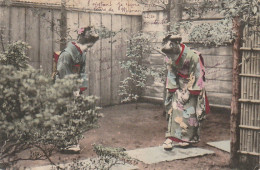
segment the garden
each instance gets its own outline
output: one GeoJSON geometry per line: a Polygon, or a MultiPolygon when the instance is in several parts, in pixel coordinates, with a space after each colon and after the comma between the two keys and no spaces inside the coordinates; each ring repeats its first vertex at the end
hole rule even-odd
{"type": "Polygon", "coordinates": [[[76,3],[64,0],[54,3],[2,0],[0,4],[1,13],[0,38],[0,158],[0,169],[150,169],[255,169],[259,169],[260,152],[259,143],[260,139],[259,132],[260,125],[259,116],[260,59],[259,52],[259,10],[260,1],[255,0],[245,1],[181,1],[145,1],[110,3],[91,1],[79,8],[76,3]],[[200,143],[192,144],[191,148],[173,147],[173,151],[165,151],[161,148],[165,140],[165,134],[168,129],[169,115],[165,106],[167,86],[167,55],[160,50],[165,45],[162,40],[170,35],[182,36],[182,42],[203,55],[203,71],[206,78],[205,85],[210,106],[210,111],[200,123],[200,143]],[[87,74],[88,90],[80,91],[83,81],[80,74],[70,74],[61,79],[53,77],[62,75],[56,72],[60,67],[59,63],[55,63],[53,53],[64,49],[69,42],[81,42],[80,37],[87,32],[93,41],[94,31],[99,38],[85,50],[84,66],[79,69],[87,74]],[[160,161],[153,163],[148,163],[130,154],[134,150],[154,148],[160,148],[164,155],[177,156],[194,149],[201,149],[209,152],[204,154],[160,161]],[[209,142],[229,141],[229,151],[210,146],[209,142]],[[66,148],[76,144],[80,145],[80,151],[76,153],[66,152],[66,148]],[[80,95],[75,94],[79,91],[80,95]]]}

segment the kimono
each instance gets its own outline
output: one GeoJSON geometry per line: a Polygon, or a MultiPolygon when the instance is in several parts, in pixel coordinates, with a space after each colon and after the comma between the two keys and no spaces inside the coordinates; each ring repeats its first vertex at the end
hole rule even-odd
{"type": "Polygon", "coordinates": [[[87,88],[87,75],[85,71],[86,61],[86,53],[83,53],[79,47],[73,42],[69,42],[67,46],[64,51],[63,50],[59,56],[57,63],[57,69],[58,73],[57,78],[63,78],[67,75],[72,74],[79,74],[79,76],[83,81],[80,90],[83,91],[87,88]]]}
{"type": "Polygon", "coordinates": [[[192,50],[185,45],[181,44],[182,49],[180,54],[176,61],[173,61],[167,57],[166,58],[168,73],[166,82],[167,96],[166,94],[165,105],[166,111],[169,115],[168,127],[168,131],[166,133],[166,138],[170,138],[174,141],[179,142],[195,143],[199,142],[199,129],[201,122],[205,117],[205,114],[209,112],[209,105],[206,94],[204,86],[205,78],[205,73],[204,62],[202,56],[197,52],[192,50]]]}

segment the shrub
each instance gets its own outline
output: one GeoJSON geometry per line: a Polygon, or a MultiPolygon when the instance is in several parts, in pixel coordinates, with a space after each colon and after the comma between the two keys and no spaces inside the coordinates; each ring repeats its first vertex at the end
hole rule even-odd
{"type": "Polygon", "coordinates": [[[55,84],[52,83],[52,79],[41,74],[39,70],[36,70],[27,65],[28,61],[24,51],[27,47],[24,43],[18,42],[9,46],[6,52],[1,55],[0,76],[1,74],[0,85],[0,152],[1,150],[0,158],[3,162],[14,163],[19,160],[29,159],[34,160],[44,158],[48,158],[56,148],[66,147],[66,146],[77,143],[83,136],[84,132],[96,126],[98,116],[96,112],[95,99],[93,96],[83,96],[75,97],[72,91],[77,90],[81,81],[74,76],[67,76],[65,79],[57,80],[55,84]],[[36,148],[39,150],[34,150],[31,155],[27,157],[19,157],[19,153],[30,148],[36,148]]]}
{"type": "Polygon", "coordinates": [[[119,94],[122,97],[121,102],[126,102],[137,101],[140,97],[146,86],[146,82],[149,77],[158,78],[162,78],[163,76],[164,69],[160,68],[153,68],[145,61],[145,57],[150,55],[152,51],[153,52],[158,52],[155,45],[154,41],[156,38],[157,34],[149,33],[137,33],[131,37],[128,41],[127,52],[126,57],[124,61],[120,62],[122,68],[128,72],[128,76],[122,81],[121,80],[119,94]]]}

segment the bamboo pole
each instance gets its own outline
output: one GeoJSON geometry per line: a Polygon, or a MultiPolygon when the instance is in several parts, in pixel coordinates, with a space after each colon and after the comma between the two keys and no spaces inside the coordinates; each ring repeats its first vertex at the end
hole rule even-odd
{"type": "Polygon", "coordinates": [[[243,133],[243,139],[242,144],[243,142],[243,146],[242,150],[246,150],[246,139],[245,134],[246,136],[245,129],[242,129],[243,133]]]}
{"type": "MultiPolygon", "coordinates": [[[[257,117],[258,115],[257,122],[257,127],[260,127],[260,116],[259,111],[258,113],[257,117]]],[[[258,105],[258,111],[260,110],[260,105],[258,105]]]]}
{"type": "MultiPolygon", "coordinates": [[[[244,125],[245,121],[244,123],[245,117],[245,103],[241,103],[241,114],[240,125],[238,126],[244,125]]],[[[243,138],[244,140],[244,135],[243,131],[244,133],[243,129],[240,128],[240,150],[243,150],[243,145],[244,147],[243,143],[244,145],[243,138]]],[[[243,76],[242,78],[244,78],[243,76]]],[[[242,85],[243,87],[243,84],[242,85]]]]}
{"type": "Polygon", "coordinates": [[[246,149],[244,150],[248,151],[250,148],[250,131],[246,130],[244,131],[248,132],[245,134],[247,134],[246,137],[246,149]]]}
{"type": "Polygon", "coordinates": [[[257,108],[258,110],[258,105],[255,105],[255,109],[254,107],[255,112],[254,125],[256,127],[257,127],[257,123],[258,113],[259,115],[257,108]]]}
{"type": "Polygon", "coordinates": [[[256,100],[257,99],[257,95],[256,92],[257,94],[256,87],[257,89],[256,84],[257,78],[253,78],[253,99],[256,100]]]}
{"type": "MultiPolygon", "coordinates": [[[[249,99],[253,99],[253,82],[251,76],[249,79],[249,86],[250,84],[249,89],[249,99]]],[[[252,65],[253,65],[253,64],[252,63],[252,65]]],[[[252,66],[251,65],[251,67],[252,67],[252,66]]],[[[250,72],[251,72],[251,71],[250,70],[250,72]]]]}
{"type": "Polygon", "coordinates": [[[249,147],[248,151],[251,152],[252,152],[253,144],[253,131],[251,130],[249,130],[249,147]]]}
{"type": "MultiPolygon", "coordinates": [[[[244,98],[244,77],[241,77],[241,98],[244,98]]],[[[241,75],[240,74],[240,76],[241,76],[241,75]]],[[[242,109],[242,108],[241,107],[241,109],[242,109]]]]}
{"type": "Polygon", "coordinates": [[[255,126],[254,122],[255,122],[256,115],[255,108],[256,104],[252,104],[252,112],[251,125],[254,126],[255,126]]]}
{"type": "MultiPolygon", "coordinates": [[[[249,106],[248,103],[245,103],[246,107],[245,118],[245,124],[243,125],[247,126],[248,116],[249,111],[247,110],[249,110],[249,106]]],[[[247,134],[245,129],[243,129],[244,137],[244,142],[243,140],[244,146],[243,150],[246,150],[247,148],[247,138],[246,134],[247,134]]]]}
{"type": "Polygon", "coordinates": [[[254,145],[252,152],[258,152],[257,147],[258,143],[257,138],[257,133],[259,132],[255,131],[254,132],[254,142],[253,147],[254,145]]]}
{"type": "Polygon", "coordinates": [[[248,123],[247,125],[251,126],[252,114],[252,105],[253,104],[249,103],[249,110],[248,123]]]}
{"type": "Polygon", "coordinates": [[[250,155],[256,156],[260,156],[260,154],[258,153],[251,152],[243,151],[239,151],[240,153],[250,155]]]}
{"type": "MultiPolygon", "coordinates": [[[[259,75],[260,73],[260,54],[258,52],[256,56],[257,58],[256,57],[257,61],[256,60],[257,64],[257,73],[255,74],[259,75]]],[[[260,43],[260,42],[259,41],[259,43],[260,43]]]]}
{"type": "Polygon", "coordinates": [[[254,81],[255,85],[255,90],[254,94],[255,92],[255,96],[254,100],[258,100],[259,99],[258,94],[258,82],[259,78],[255,78],[255,83],[254,81]]]}
{"type": "Polygon", "coordinates": [[[257,97],[258,95],[257,100],[260,100],[260,78],[258,78],[257,81],[258,81],[257,84],[257,97]]]}
{"type": "Polygon", "coordinates": [[[256,131],[260,130],[260,127],[254,126],[244,125],[240,125],[238,126],[242,129],[245,129],[256,130],[256,131]]]}
{"type": "Polygon", "coordinates": [[[240,145],[240,150],[244,150],[244,129],[241,129],[240,127],[240,132],[241,134],[240,135],[242,139],[241,138],[240,145]]]}
{"type": "Polygon", "coordinates": [[[239,102],[254,103],[260,103],[260,100],[256,100],[246,99],[239,99],[239,102]]]}
{"type": "Polygon", "coordinates": [[[245,108],[245,104],[243,103],[241,103],[241,114],[240,125],[243,125],[244,124],[244,120],[245,114],[244,115],[245,110],[244,106],[245,108]]]}
{"type": "Polygon", "coordinates": [[[259,146],[259,142],[258,133],[260,132],[256,131],[255,135],[256,133],[255,142],[256,140],[255,152],[256,152],[260,153],[259,146]]]}

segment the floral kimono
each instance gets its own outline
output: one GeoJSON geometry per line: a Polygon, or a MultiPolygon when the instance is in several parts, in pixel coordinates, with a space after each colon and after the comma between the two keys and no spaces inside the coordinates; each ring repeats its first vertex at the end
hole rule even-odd
{"type": "Polygon", "coordinates": [[[168,130],[166,133],[166,138],[169,138],[177,142],[182,142],[195,143],[199,141],[199,129],[201,121],[205,118],[205,114],[209,112],[209,105],[204,87],[205,77],[205,70],[202,56],[197,52],[192,50],[185,45],[181,43],[182,50],[177,60],[173,61],[167,57],[166,58],[167,67],[168,71],[167,80],[166,84],[167,94],[165,101],[166,111],[169,115],[168,130]]]}
{"type": "Polygon", "coordinates": [[[66,76],[64,75],[75,74],[75,73],[80,75],[79,76],[83,81],[82,85],[80,89],[82,91],[84,91],[87,87],[87,76],[85,72],[86,60],[86,54],[82,52],[80,48],[73,42],[69,42],[67,46],[64,51],[63,50],[59,56],[57,64],[57,69],[58,73],[57,78],[63,78],[66,76]]]}

